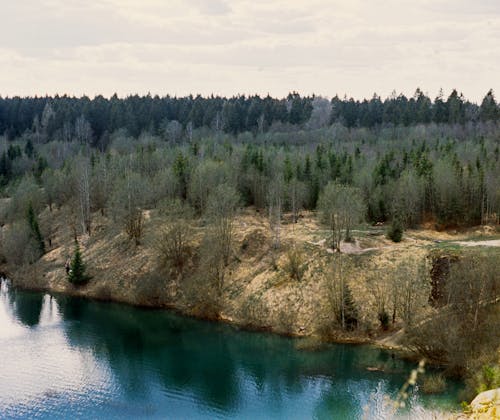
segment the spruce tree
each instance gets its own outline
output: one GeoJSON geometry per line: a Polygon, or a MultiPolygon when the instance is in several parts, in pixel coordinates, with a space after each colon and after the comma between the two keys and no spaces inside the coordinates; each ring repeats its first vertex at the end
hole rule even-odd
{"type": "Polygon", "coordinates": [[[31,202],[30,202],[27,215],[28,223],[30,227],[32,235],[36,242],[42,256],[45,252],[45,246],[44,242],[35,213],[31,202]]]}
{"type": "Polygon", "coordinates": [[[83,261],[80,249],[77,242],[75,249],[73,257],[71,261],[70,268],[68,275],[68,281],[77,286],[82,285],[88,282],[92,278],[86,274],[86,267],[83,261]]]}
{"type": "MultiPolygon", "coordinates": [[[[343,324],[345,329],[349,331],[356,329],[358,322],[358,313],[352,294],[351,290],[347,284],[345,284],[343,290],[343,297],[342,295],[343,303],[343,324]]],[[[342,319],[339,320],[342,321],[342,319]]]]}
{"type": "Polygon", "coordinates": [[[387,237],[396,243],[401,242],[403,235],[403,233],[404,229],[399,217],[395,217],[392,221],[392,222],[387,233],[387,237]]]}

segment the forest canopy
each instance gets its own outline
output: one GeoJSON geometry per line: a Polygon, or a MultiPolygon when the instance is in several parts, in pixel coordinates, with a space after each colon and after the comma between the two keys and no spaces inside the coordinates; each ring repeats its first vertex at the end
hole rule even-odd
{"type": "Polygon", "coordinates": [[[315,96],[300,96],[296,91],[281,99],[257,96],[211,97],[194,96],[178,97],[141,96],[135,95],[120,99],[116,94],[109,99],[99,95],[92,99],[85,96],[80,98],[66,96],[44,97],[24,97],[0,98],[0,133],[4,133],[10,139],[20,136],[27,130],[34,130],[42,141],[55,138],[63,140],[74,137],[97,144],[103,135],[124,128],[132,136],[136,137],[146,130],[174,140],[181,128],[190,130],[204,128],[231,134],[250,132],[255,134],[270,131],[285,131],[297,126],[308,129],[317,129],[337,122],[349,128],[358,127],[368,128],[391,125],[409,125],[433,123],[463,124],[469,122],[497,120],[500,112],[492,90],[487,93],[480,104],[475,104],[467,100],[454,89],[446,99],[442,91],[433,100],[418,88],[412,98],[394,93],[384,100],[376,94],[369,100],[359,100],[335,97],[330,100],[315,96]]]}

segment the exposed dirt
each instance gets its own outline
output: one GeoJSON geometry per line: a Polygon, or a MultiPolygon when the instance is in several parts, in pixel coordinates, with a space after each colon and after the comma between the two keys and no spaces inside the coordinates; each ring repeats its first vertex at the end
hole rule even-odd
{"type": "Polygon", "coordinates": [[[457,241],[453,243],[455,243],[462,246],[471,247],[477,246],[496,247],[500,247],[500,239],[494,239],[492,240],[471,241],[457,241]]]}

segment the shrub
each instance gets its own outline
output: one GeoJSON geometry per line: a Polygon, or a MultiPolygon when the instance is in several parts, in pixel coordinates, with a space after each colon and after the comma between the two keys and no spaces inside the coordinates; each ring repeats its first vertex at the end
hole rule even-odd
{"type": "Polygon", "coordinates": [[[426,394],[438,394],[444,392],[446,388],[446,382],[444,376],[441,374],[429,374],[424,377],[422,385],[422,391],[426,394]]]}
{"type": "Polygon", "coordinates": [[[475,390],[478,394],[487,390],[498,388],[500,387],[500,366],[496,365],[483,365],[481,370],[473,376],[472,380],[474,383],[475,390]]]}
{"type": "Polygon", "coordinates": [[[125,232],[126,232],[130,240],[134,240],[135,246],[140,245],[140,241],[143,234],[144,226],[144,219],[140,208],[129,209],[131,210],[127,214],[124,219],[125,232]]]}
{"type": "Polygon", "coordinates": [[[160,264],[165,268],[174,270],[179,274],[181,274],[191,255],[191,246],[190,242],[191,236],[191,230],[189,225],[183,220],[172,221],[163,231],[161,238],[157,246],[160,256],[160,264]]]}
{"type": "Polygon", "coordinates": [[[500,334],[495,326],[500,322],[499,300],[500,292],[500,268],[498,264],[498,255],[471,250],[462,254],[461,259],[452,265],[446,283],[445,293],[447,305],[446,310],[422,323],[416,323],[405,330],[408,340],[408,346],[416,350],[420,356],[425,357],[429,360],[446,366],[449,373],[460,375],[478,375],[468,387],[470,392],[476,392],[483,380],[488,384],[492,382],[489,378],[494,378],[491,374],[478,373],[483,365],[498,366],[497,353],[500,334]]]}
{"type": "Polygon", "coordinates": [[[305,266],[304,261],[303,254],[302,250],[294,246],[288,250],[287,255],[287,262],[285,266],[285,269],[291,278],[298,281],[302,280],[305,270],[305,266]]]}
{"type": "Polygon", "coordinates": [[[182,274],[186,265],[191,257],[192,253],[192,246],[191,242],[192,236],[192,229],[189,223],[192,217],[192,209],[180,201],[176,200],[169,203],[163,203],[161,211],[167,218],[167,225],[162,231],[161,236],[156,245],[160,259],[160,265],[167,270],[173,270],[178,274],[182,274]]]}
{"type": "Polygon", "coordinates": [[[241,304],[240,309],[239,316],[246,321],[248,327],[253,328],[258,328],[265,327],[270,318],[270,311],[264,300],[259,296],[252,294],[241,304]]]}
{"type": "Polygon", "coordinates": [[[387,237],[396,243],[401,242],[403,234],[403,228],[402,224],[399,220],[399,219],[395,218],[392,222],[389,228],[387,235],[387,237]]]}
{"type": "Polygon", "coordinates": [[[23,220],[13,224],[6,230],[2,240],[3,255],[9,264],[12,264],[18,266],[25,264],[32,264],[41,256],[39,244],[34,240],[31,229],[27,222],[23,220]]]}
{"type": "Polygon", "coordinates": [[[35,214],[39,213],[44,207],[46,202],[44,192],[39,187],[34,177],[29,176],[23,177],[15,189],[12,194],[12,198],[6,210],[6,220],[11,222],[17,220],[26,215],[30,206],[32,206],[35,214]]]}
{"type": "Polygon", "coordinates": [[[380,323],[382,330],[386,331],[389,327],[389,322],[390,318],[388,313],[384,310],[378,313],[378,319],[380,323]]]}

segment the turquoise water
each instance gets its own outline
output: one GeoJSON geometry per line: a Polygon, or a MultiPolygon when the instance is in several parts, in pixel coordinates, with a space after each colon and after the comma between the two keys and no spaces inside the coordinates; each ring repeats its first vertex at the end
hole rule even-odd
{"type": "MultiPolygon", "coordinates": [[[[414,366],[392,357],[390,353],[366,346],[330,345],[321,351],[302,351],[297,348],[298,341],[273,335],[240,331],[226,325],[185,318],[166,311],[141,309],[115,304],[95,302],[74,298],[13,290],[3,281],[0,297],[0,418],[159,418],[188,419],[196,418],[287,419],[315,418],[346,419],[363,418],[386,418],[390,415],[383,398],[395,394],[414,366]],[[366,367],[382,367],[385,372],[369,371],[366,367]]],[[[425,417],[426,410],[434,406],[456,407],[456,386],[449,393],[438,397],[424,398],[416,393],[411,399],[414,411],[404,417],[425,417]]]]}

